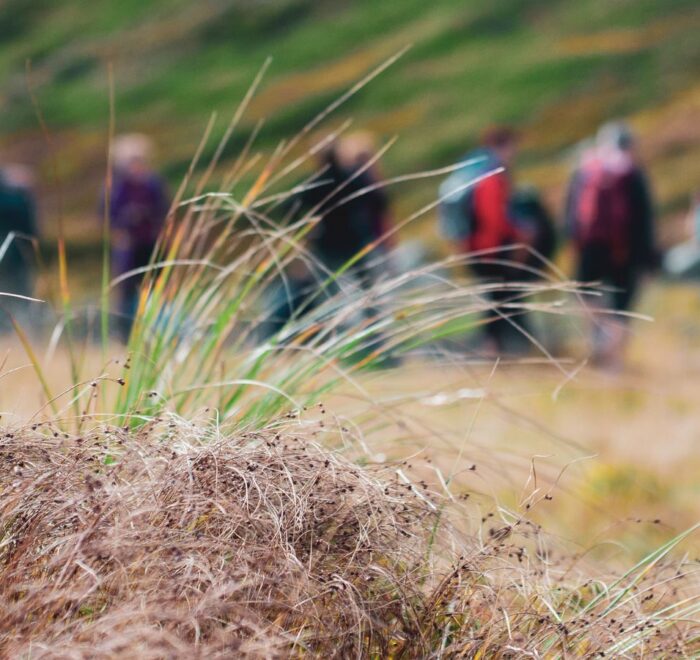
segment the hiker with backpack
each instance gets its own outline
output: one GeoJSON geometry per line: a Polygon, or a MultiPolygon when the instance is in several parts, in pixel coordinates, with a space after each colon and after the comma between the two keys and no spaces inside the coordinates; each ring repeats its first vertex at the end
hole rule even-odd
{"type": "Polygon", "coordinates": [[[511,213],[515,224],[528,235],[530,248],[524,262],[530,269],[523,272],[521,278],[529,281],[542,279],[542,271],[554,256],[558,246],[558,233],[553,216],[537,188],[531,185],[523,185],[517,187],[513,193],[511,201],[511,213]]]}
{"type": "Polygon", "coordinates": [[[486,294],[492,307],[488,314],[489,321],[485,327],[488,349],[499,354],[512,349],[524,336],[526,321],[522,315],[516,316],[501,306],[518,295],[509,285],[524,279],[523,265],[530,253],[525,249],[513,249],[513,246],[531,245],[533,239],[532,230],[517,220],[513,212],[510,170],[516,153],[516,135],[513,129],[506,127],[493,127],[484,133],[481,147],[466,156],[462,165],[445,180],[440,188],[439,222],[441,234],[463,253],[477,253],[470,266],[473,273],[483,284],[495,284],[503,286],[488,288],[486,294]]]}
{"type": "MultiPolygon", "coordinates": [[[[577,253],[577,279],[584,283],[601,283],[606,287],[604,306],[617,312],[630,311],[642,275],[655,267],[657,260],[654,238],[654,220],[652,200],[647,178],[636,157],[634,135],[624,123],[611,123],[601,127],[594,145],[582,155],[580,164],[570,182],[566,206],[566,226],[577,253]]],[[[595,362],[609,366],[619,366],[628,335],[624,316],[613,317],[593,314],[592,358],[595,362]]]]}

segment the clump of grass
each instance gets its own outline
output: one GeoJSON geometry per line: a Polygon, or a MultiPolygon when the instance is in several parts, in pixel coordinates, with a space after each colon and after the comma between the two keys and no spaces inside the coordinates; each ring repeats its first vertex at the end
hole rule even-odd
{"type": "Polygon", "coordinates": [[[413,636],[418,627],[417,589],[426,576],[423,531],[435,516],[429,497],[387,477],[387,469],[360,468],[310,440],[303,426],[287,422],[261,432],[243,432],[232,435],[170,417],[153,421],[135,433],[123,428],[98,428],[81,436],[50,432],[50,428],[21,429],[5,436],[0,446],[3,533],[0,554],[3,620],[0,655],[15,657],[26,655],[109,656],[127,652],[137,657],[215,657],[228,654],[272,655],[297,649],[319,654],[333,648],[336,655],[359,655],[363,649],[388,650],[393,637],[413,636]]]}
{"type": "Polygon", "coordinates": [[[672,604],[669,593],[682,593],[685,569],[681,564],[661,565],[673,543],[607,586],[577,573],[546,556],[539,529],[523,520],[492,529],[483,540],[462,538],[450,528],[441,498],[391,465],[361,467],[310,439],[320,425],[292,416],[261,431],[230,431],[165,415],[134,431],[121,427],[97,427],[81,435],[60,432],[50,424],[8,430],[0,441],[0,603],[0,654],[4,657],[231,657],[309,655],[321,657],[505,657],[613,654],[617,656],[699,651],[700,645],[683,620],[699,609],[693,598],[672,604]],[[443,508],[438,541],[431,533],[443,508]]]}

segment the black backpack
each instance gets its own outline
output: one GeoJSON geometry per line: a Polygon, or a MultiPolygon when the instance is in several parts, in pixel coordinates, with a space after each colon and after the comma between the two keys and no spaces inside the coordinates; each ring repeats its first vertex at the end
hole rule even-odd
{"type": "Polygon", "coordinates": [[[537,252],[537,255],[531,255],[527,262],[531,267],[540,268],[544,266],[540,257],[550,260],[556,252],[558,240],[556,228],[552,216],[544,204],[539,193],[535,188],[529,186],[517,189],[514,193],[511,202],[511,214],[516,225],[532,232],[535,237],[530,247],[537,252]]]}

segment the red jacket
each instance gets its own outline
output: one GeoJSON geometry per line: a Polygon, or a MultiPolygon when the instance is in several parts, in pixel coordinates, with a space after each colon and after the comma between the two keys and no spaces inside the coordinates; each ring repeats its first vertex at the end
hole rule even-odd
{"type": "Polygon", "coordinates": [[[485,179],[476,186],[473,194],[474,216],[476,221],[473,233],[465,242],[464,248],[469,251],[487,250],[502,247],[506,245],[522,242],[520,232],[512,223],[509,213],[509,204],[511,195],[509,178],[505,172],[500,172],[485,179]]]}

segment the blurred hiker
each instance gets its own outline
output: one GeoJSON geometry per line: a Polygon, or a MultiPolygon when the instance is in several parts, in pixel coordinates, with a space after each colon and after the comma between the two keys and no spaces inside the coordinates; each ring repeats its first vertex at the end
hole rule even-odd
{"type": "Polygon", "coordinates": [[[700,281],[700,189],[691,197],[687,220],[687,230],[688,240],[674,246],[664,255],[663,265],[665,274],[675,279],[700,281]]]}
{"type": "Polygon", "coordinates": [[[516,245],[530,245],[534,237],[532,228],[518,223],[513,213],[511,182],[511,168],[516,153],[517,137],[513,129],[506,127],[493,127],[484,133],[482,147],[464,157],[463,166],[457,170],[441,185],[439,217],[441,233],[461,251],[479,253],[471,266],[472,271],[485,284],[503,285],[489,290],[487,294],[493,306],[488,315],[491,320],[485,327],[488,350],[500,353],[511,350],[522,342],[525,317],[509,318],[512,313],[502,308],[502,304],[518,296],[508,285],[524,279],[524,271],[520,265],[527,260],[529,253],[525,249],[514,250],[509,248],[516,245]]]}
{"type": "Polygon", "coordinates": [[[363,247],[373,241],[378,242],[373,251],[374,256],[386,255],[391,248],[395,247],[396,242],[390,232],[392,226],[389,200],[381,184],[384,178],[376,157],[377,151],[376,144],[370,133],[358,132],[340,140],[337,146],[337,157],[342,168],[351,176],[358,172],[356,180],[351,183],[357,193],[366,188],[375,188],[364,192],[353,202],[358,205],[352,212],[357,216],[362,217],[366,216],[369,220],[368,232],[361,240],[363,247]]]}
{"type": "MultiPolygon", "coordinates": [[[[630,311],[641,275],[655,267],[657,261],[654,240],[652,200],[647,178],[636,157],[634,135],[624,123],[609,123],[600,129],[594,147],[583,154],[580,165],[572,178],[567,198],[566,225],[575,246],[578,260],[577,277],[582,283],[600,282],[609,289],[605,306],[619,312],[630,311]]],[[[593,318],[593,360],[608,366],[620,366],[628,334],[624,316],[612,318],[596,314],[593,318]]]]}
{"type": "MultiPolygon", "coordinates": [[[[285,285],[276,287],[276,293],[271,331],[279,329],[299,310],[309,310],[321,303],[325,296],[338,294],[338,285],[329,278],[350,264],[343,274],[343,281],[367,291],[371,289],[379,272],[386,269],[386,250],[390,247],[380,240],[389,229],[389,202],[381,186],[380,174],[373,160],[375,154],[374,145],[365,134],[356,134],[329,147],[320,154],[319,172],[308,184],[299,201],[303,212],[316,219],[316,225],[309,234],[310,268],[296,262],[287,269],[285,285]]],[[[363,309],[364,317],[371,318],[377,311],[371,307],[363,309]]]]}
{"type": "MultiPolygon", "coordinates": [[[[0,171],[0,292],[24,296],[32,296],[35,276],[32,241],[38,237],[34,200],[30,182],[24,169],[9,167],[0,171]]],[[[4,296],[0,296],[0,307],[21,322],[30,310],[30,302],[4,296]]],[[[7,314],[0,312],[0,331],[7,331],[12,327],[7,314]]]]}
{"type": "MultiPolygon", "coordinates": [[[[133,134],[119,137],[115,140],[113,151],[113,181],[109,203],[109,215],[112,249],[111,254],[113,275],[118,276],[148,265],[169,209],[169,199],[164,182],[151,168],[152,145],[150,139],[142,135],[133,134]]],[[[123,339],[127,338],[137,309],[139,289],[144,274],[127,277],[118,287],[119,330],[123,339]]],[[[105,198],[103,193],[102,207],[104,210],[105,198]]]]}
{"type": "Polygon", "coordinates": [[[320,219],[310,234],[310,251],[323,272],[318,275],[321,281],[359,256],[349,272],[365,287],[369,286],[373,277],[372,260],[378,253],[368,248],[385,232],[388,210],[388,199],[381,188],[372,189],[378,183],[375,170],[369,166],[370,156],[356,144],[341,142],[325,150],[321,155],[319,173],[311,182],[302,195],[302,206],[304,211],[320,219]]]}
{"type": "MultiPolygon", "coordinates": [[[[372,244],[385,230],[388,211],[388,201],[383,189],[374,187],[378,182],[375,169],[369,166],[371,155],[342,142],[326,150],[322,156],[320,173],[303,195],[303,207],[321,219],[310,236],[312,252],[322,265],[333,273],[372,244]]],[[[368,251],[353,266],[354,275],[365,283],[371,277],[370,260],[372,255],[368,251]]]]}

